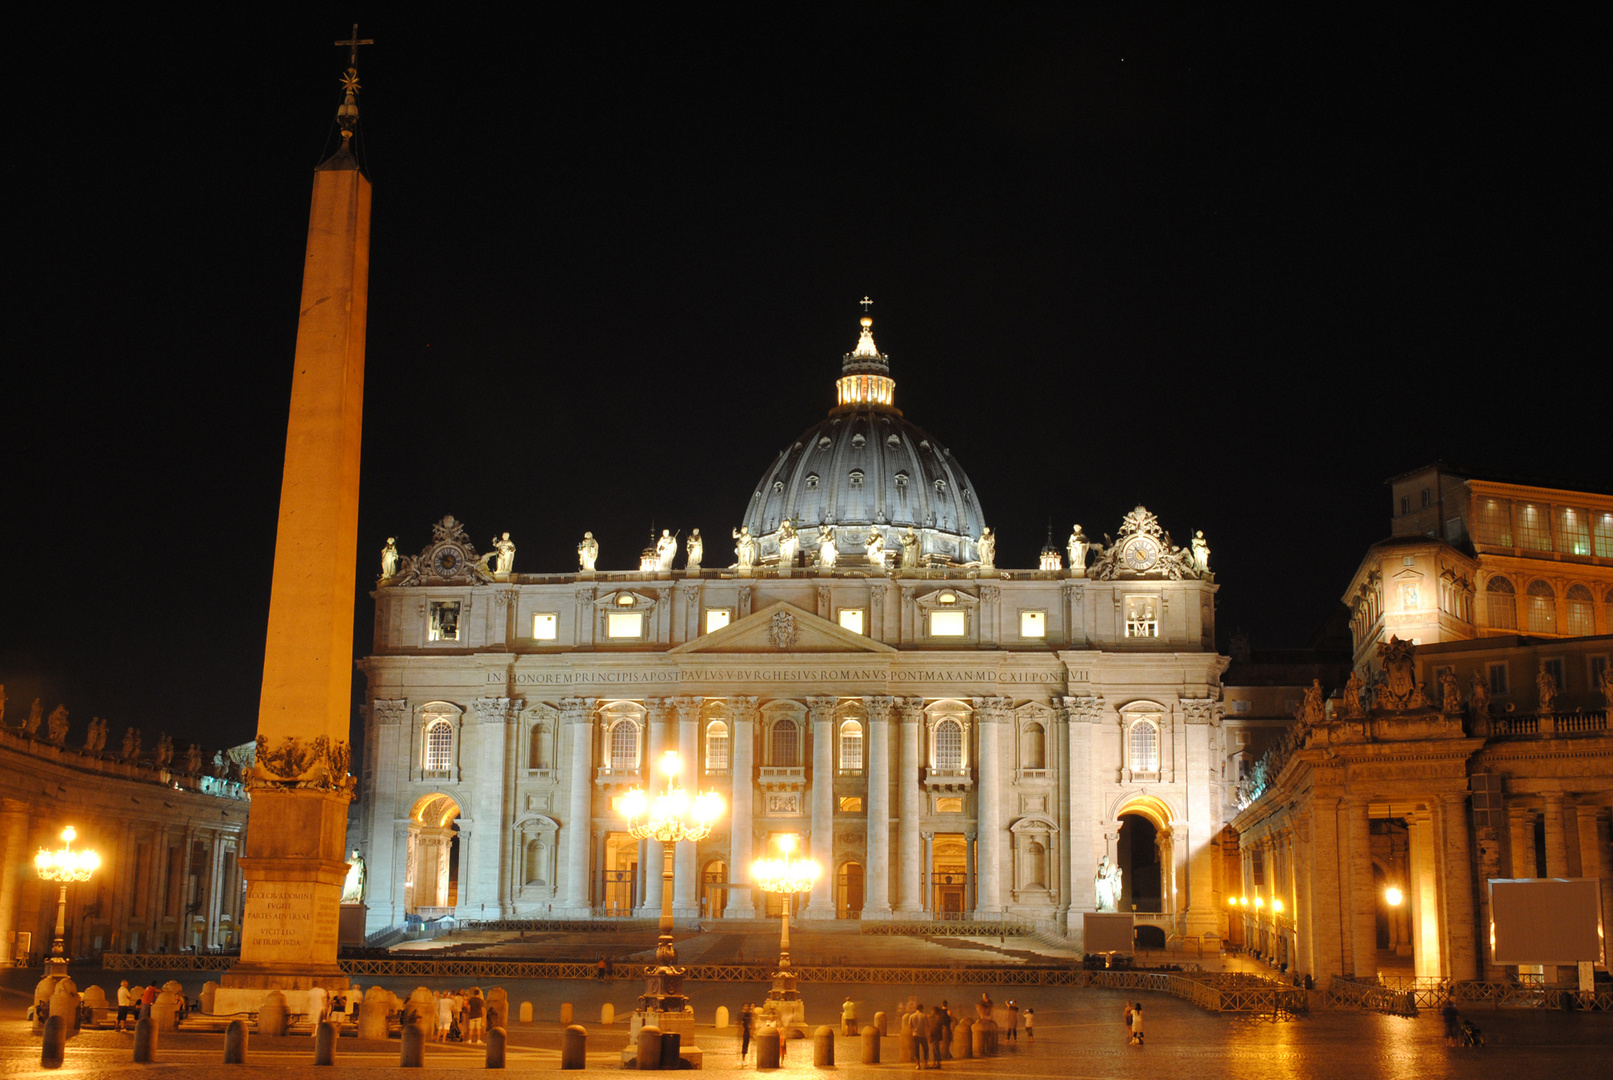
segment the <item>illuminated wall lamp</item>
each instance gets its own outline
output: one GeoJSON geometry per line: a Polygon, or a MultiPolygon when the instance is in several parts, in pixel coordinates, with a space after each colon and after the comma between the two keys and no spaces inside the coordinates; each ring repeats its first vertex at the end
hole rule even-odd
{"type": "Polygon", "coordinates": [[[1388,905],[1392,907],[1397,907],[1403,902],[1403,895],[1400,889],[1391,885],[1385,891],[1384,897],[1388,905]]]}

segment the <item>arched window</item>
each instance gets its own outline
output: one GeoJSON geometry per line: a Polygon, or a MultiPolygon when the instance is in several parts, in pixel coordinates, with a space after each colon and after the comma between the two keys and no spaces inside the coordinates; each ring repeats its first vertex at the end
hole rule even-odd
{"type": "Polygon", "coordinates": [[[1159,771],[1159,729],[1152,720],[1137,720],[1132,725],[1130,737],[1130,768],[1135,773],[1155,773],[1159,771]]]}
{"type": "Polygon", "coordinates": [[[453,744],[453,725],[448,719],[436,719],[426,728],[425,739],[424,769],[428,771],[441,771],[451,768],[453,744]]]}
{"type": "Polygon", "coordinates": [[[934,732],[936,769],[941,772],[958,772],[962,770],[963,760],[963,735],[962,726],[958,721],[951,719],[944,719],[937,723],[934,732]]]}
{"type": "Polygon", "coordinates": [[[531,730],[529,752],[529,769],[545,769],[551,767],[548,754],[548,730],[545,724],[535,724],[531,730]]]}
{"type": "Polygon", "coordinates": [[[630,719],[621,719],[610,728],[610,767],[612,771],[635,771],[639,766],[639,728],[636,722],[630,719]]]}
{"type": "Polygon", "coordinates": [[[1569,585],[1566,595],[1564,633],[1576,636],[1588,636],[1595,633],[1594,598],[1589,588],[1581,584],[1569,585]]]}
{"type": "Polygon", "coordinates": [[[726,723],[719,721],[714,721],[708,724],[706,735],[706,772],[711,773],[724,773],[730,768],[729,743],[729,733],[726,723]]]}
{"type": "Polygon", "coordinates": [[[847,720],[840,725],[839,760],[839,771],[857,773],[863,769],[863,732],[860,724],[854,720],[847,720]]]}
{"type": "Polygon", "coordinates": [[[1527,588],[1528,620],[1528,630],[1533,633],[1554,633],[1556,629],[1555,620],[1555,594],[1550,584],[1538,579],[1531,582],[1527,588]]]}
{"type": "Polygon", "coordinates": [[[1491,578],[1486,586],[1488,615],[1488,626],[1497,629],[1517,629],[1517,619],[1515,589],[1509,579],[1499,576],[1491,578]]]}
{"type": "Polygon", "coordinates": [[[1045,769],[1045,731],[1040,723],[1032,722],[1024,729],[1023,742],[1023,767],[1027,769],[1045,769]]]}
{"type": "Polygon", "coordinates": [[[775,766],[786,767],[796,767],[799,763],[799,735],[797,726],[793,719],[781,718],[775,722],[771,730],[770,745],[770,763],[775,766]]]}

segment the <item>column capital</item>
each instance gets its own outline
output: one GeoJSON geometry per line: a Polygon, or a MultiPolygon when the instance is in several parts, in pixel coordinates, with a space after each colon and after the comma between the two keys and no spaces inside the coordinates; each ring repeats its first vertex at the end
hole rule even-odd
{"type": "Polygon", "coordinates": [[[895,698],[895,709],[901,723],[905,725],[915,725],[921,722],[923,710],[923,697],[904,696],[895,698]]]}
{"type": "Polygon", "coordinates": [[[1067,720],[1072,725],[1080,723],[1092,724],[1100,721],[1105,701],[1101,695],[1069,695],[1063,697],[1067,720]]]}
{"type": "Polygon", "coordinates": [[[560,706],[561,720],[562,724],[587,725],[592,725],[594,708],[597,699],[589,697],[567,697],[561,699],[560,706]]]}
{"type": "Polygon", "coordinates": [[[823,695],[813,695],[806,699],[811,719],[814,724],[830,722],[837,699],[831,696],[823,695]]]}
{"type": "Polygon", "coordinates": [[[670,699],[673,708],[681,719],[690,721],[697,720],[700,707],[703,699],[690,695],[683,695],[670,699]]]}
{"type": "Polygon", "coordinates": [[[759,718],[758,697],[754,696],[730,696],[727,700],[731,709],[736,722],[754,723],[759,718]]]}
{"type": "Polygon", "coordinates": [[[653,724],[664,723],[668,722],[674,709],[671,698],[663,697],[650,697],[644,699],[643,703],[646,710],[648,721],[653,724]]]}
{"type": "Polygon", "coordinates": [[[862,702],[868,712],[871,722],[888,723],[895,699],[888,695],[868,695],[862,697],[862,702]]]}

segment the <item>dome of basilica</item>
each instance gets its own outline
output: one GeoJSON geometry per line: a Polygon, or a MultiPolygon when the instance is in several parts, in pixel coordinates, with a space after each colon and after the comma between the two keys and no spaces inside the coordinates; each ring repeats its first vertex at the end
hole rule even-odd
{"type": "Polygon", "coordinates": [[[901,551],[900,536],[911,527],[919,539],[919,553],[925,565],[961,565],[979,560],[976,545],[984,521],[972,483],[949,450],[893,407],[894,381],[889,375],[889,358],[874,347],[871,319],[865,316],[857,348],[844,357],[836,408],[783,451],[759,481],[744,517],[745,526],[758,541],[758,562],[777,562],[779,527],[788,520],[796,530],[804,562],[809,564],[817,557],[823,533],[833,530],[838,566],[847,569],[868,562],[865,553],[872,529],[881,531],[887,552],[901,551]]]}

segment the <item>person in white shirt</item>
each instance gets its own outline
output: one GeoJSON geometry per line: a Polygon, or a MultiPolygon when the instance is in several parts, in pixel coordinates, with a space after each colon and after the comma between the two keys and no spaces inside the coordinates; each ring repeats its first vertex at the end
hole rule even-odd
{"type": "Polygon", "coordinates": [[[134,1009],[134,1003],[128,981],[124,979],[117,990],[117,1001],[118,1009],[116,1025],[116,1030],[121,1032],[126,1030],[124,1025],[126,1020],[134,1009]]]}

